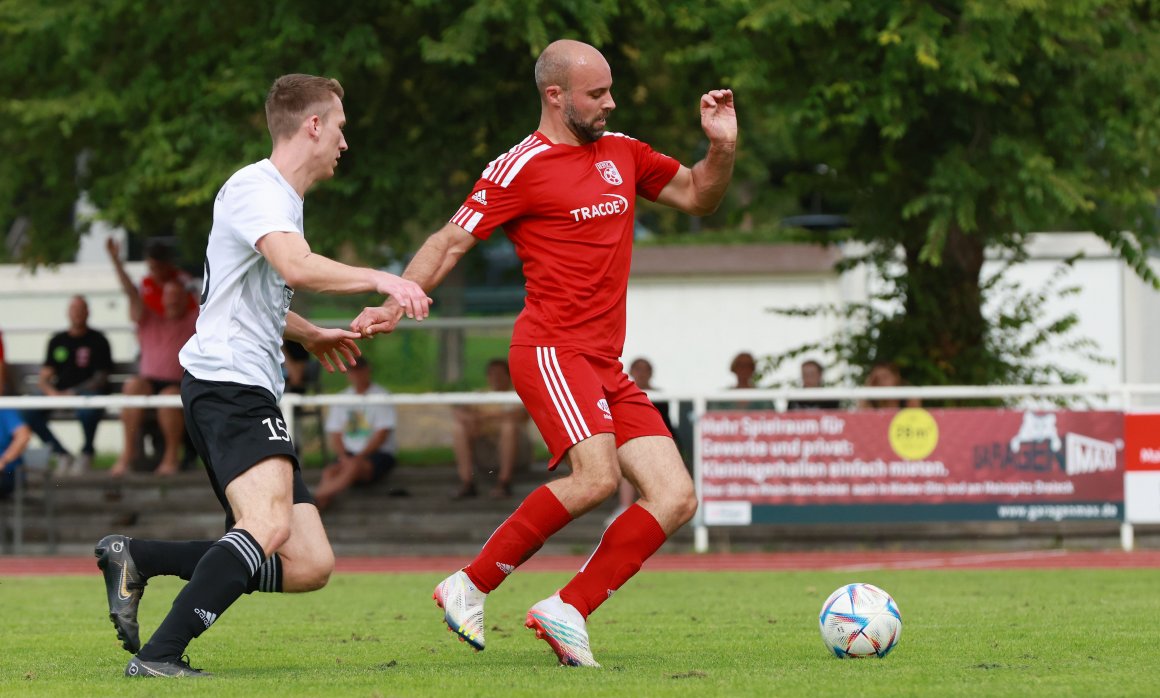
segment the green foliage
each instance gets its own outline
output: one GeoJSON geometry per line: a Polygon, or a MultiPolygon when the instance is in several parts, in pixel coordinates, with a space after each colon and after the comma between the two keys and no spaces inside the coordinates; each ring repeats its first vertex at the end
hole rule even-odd
{"type": "Polygon", "coordinates": [[[335,76],[346,86],[350,149],[335,180],[320,187],[306,208],[312,243],[324,253],[346,246],[370,264],[396,258],[447,218],[485,164],[535,127],[539,108],[532,83],[533,59],[548,41],[567,36],[600,46],[613,66],[618,105],[612,125],[690,163],[705,150],[695,108],[701,92],[717,85],[735,89],[742,136],[733,188],[719,212],[701,223],[661,207],[642,206],[642,222],[663,237],[703,227],[732,229],[762,240],[775,220],[801,209],[847,214],[854,227],[847,234],[870,245],[869,262],[901,259],[906,270],[897,280],[900,304],[867,324],[865,340],[899,344],[914,383],[989,382],[1006,378],[981,309],[985,298],[980,279],[984,248],[1019,250],[1028,231],[1088,229],[1103,237],[1143,279],[1160,284],[1146,262],[1157,240],[1156,193],[1160,187],[1160,5],[1154,0],[855,2],[848,0],[626,0],[494,0],[241,3],[0,0],[0,83],[7,87],[0,109],[10,127],[0,132],[0,231],[23,219],[31,226],[22,259],[33,264],[66,260],[77,245],[71,212],[80,192],[86,191],[103,216],[139,235],[177,232],[191,258],[199,258],[216,189],[235,168],[268,152],[261,106],[272,78],[293,70],[335,76]]]}
{"type": "MultiPolygon", "coordinates": [[[[128,0],[101,2],[0,0],[0,82],[7,87],[0,109],[11,125],[0,137],[6,159],[0,166],[0,231],[22,218],[32,226],[21,260],[31,264],[67,261],[78,246],[72,210],[80,192],[85,190],[103,217],[137,235],[177,234],[189,258],[200,259],[217,189],[235,169],[270,152],[263,111],[265,92],[277,74],[306,71],[335,77],[345,85],[349,148],[336,178],[311,195],[306,211],[312,246],[332,254],[344,243],[363,260],[382,263],[412,249],[417,238],[444,223],[488,162],[521,140],[538,123],[539,107],[533,84],[534,59],[549,40],[571,35],[606,47],[634,106],[616,127],[654,140],[679,124],[684,139],[656,144],[684,156],[700,137],[695,104],[704,89],[670,73],[659,85],[681,84],[672,95],[638,86],[637,73],[662,72],[663,55],[645,55],[623,41],[627,33],[664,20],[660,3],[579,2],[552,9],[531,1],[314,3],[296,0],[278,3],[168,3],[128,0]],[[637,128],[657,120],[664,128],[637,128]],[[670,97],[682,106],[672,113],[670,97]]],[[[671,215],[660,223],[684,224],[671,215]]]]}
{"type": "MultiPolygon", "coordinates": [[[[1068,278],[1079,256],[1060,263],[1042,287],[1028,290],[1009,280],[1010,268],[1026,260],[1022,255],[1013,255],[981,285],[992,313],[982,344],[960,354],[961,364],[949,367],[940,364],[939,348],[927,346],[923,328],[907,322],[897,310],[905,300],[905,273],[885,279],[885,288],[866,303],[824,304],[807,307],[773,309],[774,314],[787,317],[814,317],[822,315],[841,318],[845,330],[820,341],[807,343],[761,360],[761,374],[773,374],[784,365],[794,364],[809,357],[827,356],[855,370],[844,376],[846,384],[862,385],[875,361],[894,361],[912,385],[1016,385],[1079,384],[1085,376],[1050,359],[1064,354],[1084,359],[1093,364],[1110,364],[1093,339],[1077,335],[1078,316],[1073,310],[1050,315],[1050,302],[1078,295],[1082,288],[1068,278]]],[[[980,400],[950,400],[937,403],[944,406],[981,404],[980,400]]]]}

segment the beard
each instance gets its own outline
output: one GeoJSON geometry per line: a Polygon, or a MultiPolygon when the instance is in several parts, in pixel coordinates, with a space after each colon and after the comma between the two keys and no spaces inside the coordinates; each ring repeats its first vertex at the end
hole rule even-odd
{"type": "Polygon", "coordinates": [[[592,143],[600,139],[604,133],[604,129],[594,126],[594,122],[608,117],[603,113],[592,119],[592,122],[585,122],[579,117],[571,100],[567,100],[565,104],[564,115],[567,126],[583,143],[592,143]]]}

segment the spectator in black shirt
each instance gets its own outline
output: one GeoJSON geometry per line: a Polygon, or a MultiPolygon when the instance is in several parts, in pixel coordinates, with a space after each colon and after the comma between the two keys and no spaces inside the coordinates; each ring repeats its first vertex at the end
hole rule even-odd
{"type": "MultiPolygon", "coordinates": [[[[90,395],[106,394],[112,364],[110,345],[104,334],[88,326],[89,309],[85,297],[78,295],[72,298],[68,308],[69,328],[53,336],[49,341],[44,362],[40,372],[37,393],[47,396],[90,395]]],[[[57,457],[59,471],[68,474],[84,473],[91,466],[95,436],[103,409],[76,409],[76,416],[82,425],[84,440],[81,453],[75,458],[68,452],[48,427],[49,412],[45,410],[26,410],[23,416],[29,427],[57,457]]]]}

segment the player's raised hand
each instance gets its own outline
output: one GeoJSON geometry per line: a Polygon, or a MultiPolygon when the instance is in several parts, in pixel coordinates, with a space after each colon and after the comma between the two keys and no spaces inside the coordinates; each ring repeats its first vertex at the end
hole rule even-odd
{"type": "Polygon", "coordinates": [[[700,104],[701,119],[703,130],[713,145],[730,145],[735,144],[738,130],[732,90],[726,89],[712,90],[701,96],[700,104]]]}
{"type": "Polygon", "coordinates": [[[358,333],[336,328],[318,328],[316,335],[307,341],[303,342],[303,346],[315,356],[327,371],[332,373],[336,370],[346,373],[348,364],[353,366],[356,357],[361,355],[361,351],[355,341],[362,336],[358,333]]]}
{"type": "Polygon", "coordinates": [[[403,309],[391,297],[383,306],[365,307],[350,325],[351,330],[364,337],[368,337],[382,333],[389,333],[393,331],[403,316],[403,309]]]}

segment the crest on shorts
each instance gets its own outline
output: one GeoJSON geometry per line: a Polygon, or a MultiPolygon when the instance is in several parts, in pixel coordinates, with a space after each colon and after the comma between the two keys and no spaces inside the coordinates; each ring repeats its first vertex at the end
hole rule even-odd
{"type": "Polygon", "coordinates": [[[610,410],[609,405],[606,399],[602,398],[597,401],[597,406],[603,413],[605,419],[612,420],[612,416],[610,410]]]}
{"type": "Polygon", "coordinates": [[[614,163],[610,160],[602,161],[596,163],[596,168],[604,180],[613,185],[621,185],[623,180],[614,163]]]}

